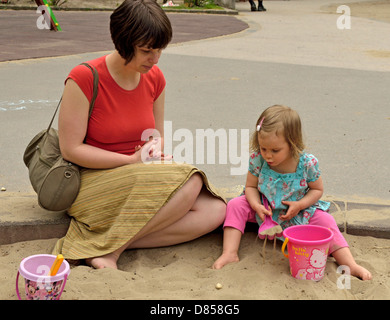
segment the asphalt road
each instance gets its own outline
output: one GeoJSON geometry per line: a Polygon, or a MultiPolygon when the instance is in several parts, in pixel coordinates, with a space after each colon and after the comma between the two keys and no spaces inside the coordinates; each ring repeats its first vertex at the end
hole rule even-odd
{"type": "MultiPolygon", "coordinates": [[[[349,35],[335,28],[337,16],[319,13],[320,1],[274,1],[268,5],[266,15],[256,12],[252,13],[243,6],[239,16],[174,15],[181,20],[182,29],[176,27],[175,42],[166,49],[159,63],[167,79],[166,114],[166,140],[170,134],[171,149],[178,160],[190,160],[204,170],[215,185],[235,195],[244,183],[247,164],[247,135],[252,129],[254,122],[265,107],[276,103],[285,104],[298,110],[303,121],[307,150],[318,157],[325,184],[325,195],[348,200],[354,199],[371,203],[389,203],[390,199],[389,97],[390,77],[388,61],[368,54],[368,50],[390,50],[383,36],[390,24],[355,17],[349,35]],[[219,37],[203,40],[206,36],[197,34],[190,39],[183,26],[189,27],[194,16],[205,20],[186,30],[209,30],[205,21],[220,22],[221,26],[212,30],[224,32],[233,20],[239,25],[238,33],[228,32],[219,37]],[[215,140],[215,145],[206,141],[207,136],[215,140]],[[181,42],[180,37],[193,41],[181,42]],[[219,144],[216,136],[221,136],[219,144]]],[[[0,63],[0,116],[1,132],[0,185],[15,193],[30,193],[31,189],[22,157],[26,145],[34,135],[48,124],[63,88],[63,82],[70,69],[79,63],[100,56],[103,52],[85,53],[66,52],[72,46],[71,39],[61,39],[58,43],[54,40],[30,46],[31,52],[37,52],[43,48],[63,55],[53,58],[22,60],[0,63]]],[[[79,29],[80,37],[74,37],[73,41],[86,46],[89,51],[109,50],[106,30],[95,27],[79,29]],[[98,34],[93,46],[81,36],[83,29],[90,36],[98,34]]],[[[4,39],[13,44],[7,47],[15,56],[20,52],[26,52],[22,38],[14,38],[2,32],[0,52],[4,54],[4,39]]],[[[102,20],[80,18],[78,26],[88,22],[99,26],[102,20]]],[[[66,32],[62,34],[51,32],[50,37],[66,37],[66,32]]],[[[4,12],[0,12],[0,20],[3,27],[4,12]]],[[[58,15],[64,29],[66,20],[58,15]]],[[[33,24],[35,17],[33,12],[29,14],[33,24]]],[[[32,34],[42,34],[33,29],[32,34]]]]}

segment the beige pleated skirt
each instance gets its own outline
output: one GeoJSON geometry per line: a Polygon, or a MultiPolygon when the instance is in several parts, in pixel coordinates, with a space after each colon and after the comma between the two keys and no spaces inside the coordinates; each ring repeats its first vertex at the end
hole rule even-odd
{"type": "Polygon", "coordinates": [[[202,176],[205,187],[216,197],[225,200],[209,182],[204,172],[191,165],[183,164],[145,164],[141,163],[128,165],[112,169],[100,170],[83,169],[81,173],[81,187],[77,198],[67,213],[72,217],[67,234],[57,242],[52,254],[61,254],[67,259],[77,260],[104,255],[112,252],[121,247],[139,232],[146,224],[169,200],[175,193],[193,174],[198,173],[202,176]]]}

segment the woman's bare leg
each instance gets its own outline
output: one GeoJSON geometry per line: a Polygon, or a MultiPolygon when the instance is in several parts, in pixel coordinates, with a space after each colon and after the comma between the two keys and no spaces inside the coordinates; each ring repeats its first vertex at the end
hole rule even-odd
{"type": "Polygon", "coordinates": [[[165,246],[180,243],[194,239],[215,229],[224,221],[226,206],[224,202],[210,195],[207,190],[202,190],[203,184],[203,180],[199,174],[194,174],[175,194],[165,206],[161,208],[158,212],[140,231],[137,235],[120,248],[113,252],[107,255],[86,260],[86,263],[96,268],[117,268],[117,261],[122,252],[128,248],[140,248],[165,246]]]}
{"type": "Polygon", "coordinates": [[[128,248],[147,248],[167,246],[185,242],[195,239],[214,230],[223,223],[225,215],[226,207],[224,202],[212,196],[206,189],[202,189],[191,210],[180,219],[174,223],[163,229],[149,234],[141,238],[130,243],[128,248]]]}

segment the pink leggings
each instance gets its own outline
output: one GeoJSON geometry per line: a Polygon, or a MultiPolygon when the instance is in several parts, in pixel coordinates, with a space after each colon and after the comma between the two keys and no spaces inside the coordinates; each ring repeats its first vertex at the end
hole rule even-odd
{"type": "MultiPolygon", "coordinates": [[[[246,199],[245,195],[232,199],[228,202],[224,227],[232,227],[244,233],[245,227],[247,222],[252,222],[257,223],[255,216],[256,214],[254,210],[250,206],[246,199]]],[[[310,218],[309,223],[311,225],[316,225],[323,226],[329,228],[333,232],[334,236],[330,244],[329,254],[343,247],[348,247],[348,244],[343,236],[340,231],[336,223],[334,218],[328,213],[324,211],[317,209],[312,217],[310,218]]]]}

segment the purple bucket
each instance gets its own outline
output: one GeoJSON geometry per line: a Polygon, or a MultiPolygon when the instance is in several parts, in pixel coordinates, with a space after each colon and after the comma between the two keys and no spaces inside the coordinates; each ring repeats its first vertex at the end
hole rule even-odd
{"type": "Polygon", "coordinates": [[[64,289],[67,278],[70,272],[70,266],[66,260],[63,261],[56,275],[54,276],[49,276],[50,269],[56,258],[54,255],[42,254],[30,256],[22,260],[20,264],[16,279],[16,291],[18,299],[21,300],[18,286],[19,282],[19,275],[23,276],[25,280],[25,295],[27,300],[59,300],[64,289]]]}

